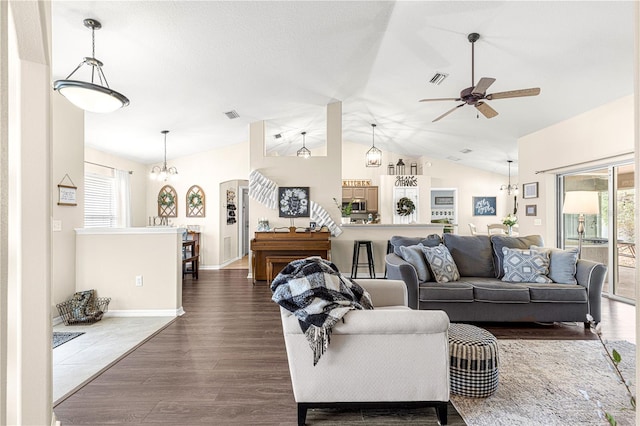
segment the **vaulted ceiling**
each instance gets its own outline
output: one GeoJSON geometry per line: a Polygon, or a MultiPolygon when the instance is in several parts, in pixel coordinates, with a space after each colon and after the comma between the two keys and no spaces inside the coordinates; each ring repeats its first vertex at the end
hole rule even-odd
{"type": "Polygon", "coordinates": [[[425,155],[434,158],[458,158],[461,164],[507,174],[507,159],[517,160],[517,138],[633,93],[633,2],[551,1],[454,2],[448,1],[242,1],[53,1],[53,80],[66,77],[85,56],[91,56],[91,32],[81,24],[84,18],[97,18],[103,26],[96,34],[96,57],[105,63],[104,70],[111,87],[130,98],[130,106],[110,114],[85,114],[86,144],[97,149],[147,164],[162,161],[162,129],[169,129],[167,152],[168,159],[247,141],[249,122],[267,120],[269,141],[278,132],[298,148],[300,131],[308,131],[307,147],[322,142],[324,105],[338,100],[343,102],[343,140],[371,145],[371,123],[376,123],[376,147],[409,156],[425,155]],[[473,31],[482,36],[475,46],[475,80],[488,76],[496,79],[488,93],[540,86],[540,96],[487,101],[500,114],[489,120],[468,104],[434,124],[432,120],[461,102],[448,101],[419,103],[420,98],[457,98],[461,90],[471,85],[471,46],[466,36],[473,31]],[[436,72],[449,74],[439,86],[428,82],[436,72]],[[231,120],[223,112],[235,110],[241,117],[231,120]]]}

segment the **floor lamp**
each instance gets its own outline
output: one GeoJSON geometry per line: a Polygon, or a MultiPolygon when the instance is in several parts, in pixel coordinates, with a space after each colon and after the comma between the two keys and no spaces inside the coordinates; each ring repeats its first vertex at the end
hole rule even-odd
{"type": "Polygon", "coordinates": [[[581,255],[582,243],[585,231],[585,214],[599,214],[599,205],[598,192],[592,191],[570,191],[565,193],[565,197],[562,212],[564,214],[578,214],[578,226],[577,230],[578,234],[578,256],[580,259],[581,255]]]}

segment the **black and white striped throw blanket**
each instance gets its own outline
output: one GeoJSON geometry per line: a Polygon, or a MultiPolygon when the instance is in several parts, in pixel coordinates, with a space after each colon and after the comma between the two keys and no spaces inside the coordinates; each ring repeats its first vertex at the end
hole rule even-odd
{"type": "Polygon", "coordinates": [[[272,300],[296,316],[313,352],[313,362],[315,366],[328,347],[332,328],[349,310],[358,309],[373,309],[370,296],[367,291],[351,279],[341,276],[336,266],[332,263],[319,257],[311,257],[290,262],[275,278],[271,284],[272,300]]]}

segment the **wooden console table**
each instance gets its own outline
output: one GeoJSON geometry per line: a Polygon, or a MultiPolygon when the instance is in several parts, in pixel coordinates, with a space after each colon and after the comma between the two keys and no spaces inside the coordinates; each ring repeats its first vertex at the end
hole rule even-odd
{"type": "Polygon", "coordinates": [[[331,247],[330,232],[293,232],[255,232],[255,238],[251,240],[251,249],[253,253],[252,260],[252,274],[254,282],[257,280],[270,280],[281,270],[284,264],[271,264],[271,276],[267,276],[267,257],[278,258],[303,258],[311,256],[319,256],[325,259],[329,260],[331,247]]]}

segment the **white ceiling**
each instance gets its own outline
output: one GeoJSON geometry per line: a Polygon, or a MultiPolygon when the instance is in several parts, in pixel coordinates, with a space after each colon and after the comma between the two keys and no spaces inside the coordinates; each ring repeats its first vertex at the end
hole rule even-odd
{"type": "Polygon", "coordinates": [[[104,70],[110,86],[130,98],[130,106],[110,114],[86,113],[86,145],[146,164],[162,161],[162,129],[170,130],[167,140],[168,159],[247,141],[249,123],[265,119],[300,144],[299,132],[308,131],[307,147],[321,141],[316,118],[300,119],[301,112],[322,111],[325,105],[339,99],[343,104],[343,140],[371,145],[371,123],[376,122],[376,147],[409,156],[458,157],[462,164],[507,174],[507,159],[517,160],[517,138],[581,113],[605,103],[633,93],[633,1],[504,2],[398,1],[279,1],[224,2],[220,1],[53,1],[53,80],[65,78],[85,56],[91,56],[91,33],[81,22],[88,17],[100,20],[104,28],[96,32],[96,57],[105,63],[104,70]],[[458,103],[452,101],[419,103],[422,98],[457,97],[462,89],[471,86],[471,45],[466,38],[471,31],[482,35],[475,47],[475,78],[496,77],[489,93],[540,86],[540,96],[488,101],[500,114],[491,120],[478,115],[474,107],[465,106],[435,124],[430,121],[458,103]],[[440,86],[428,83],[436,71],[450,74],[440,86]],[[241,117],[231,121],[222,113],[235,109],[241,117]]]}

